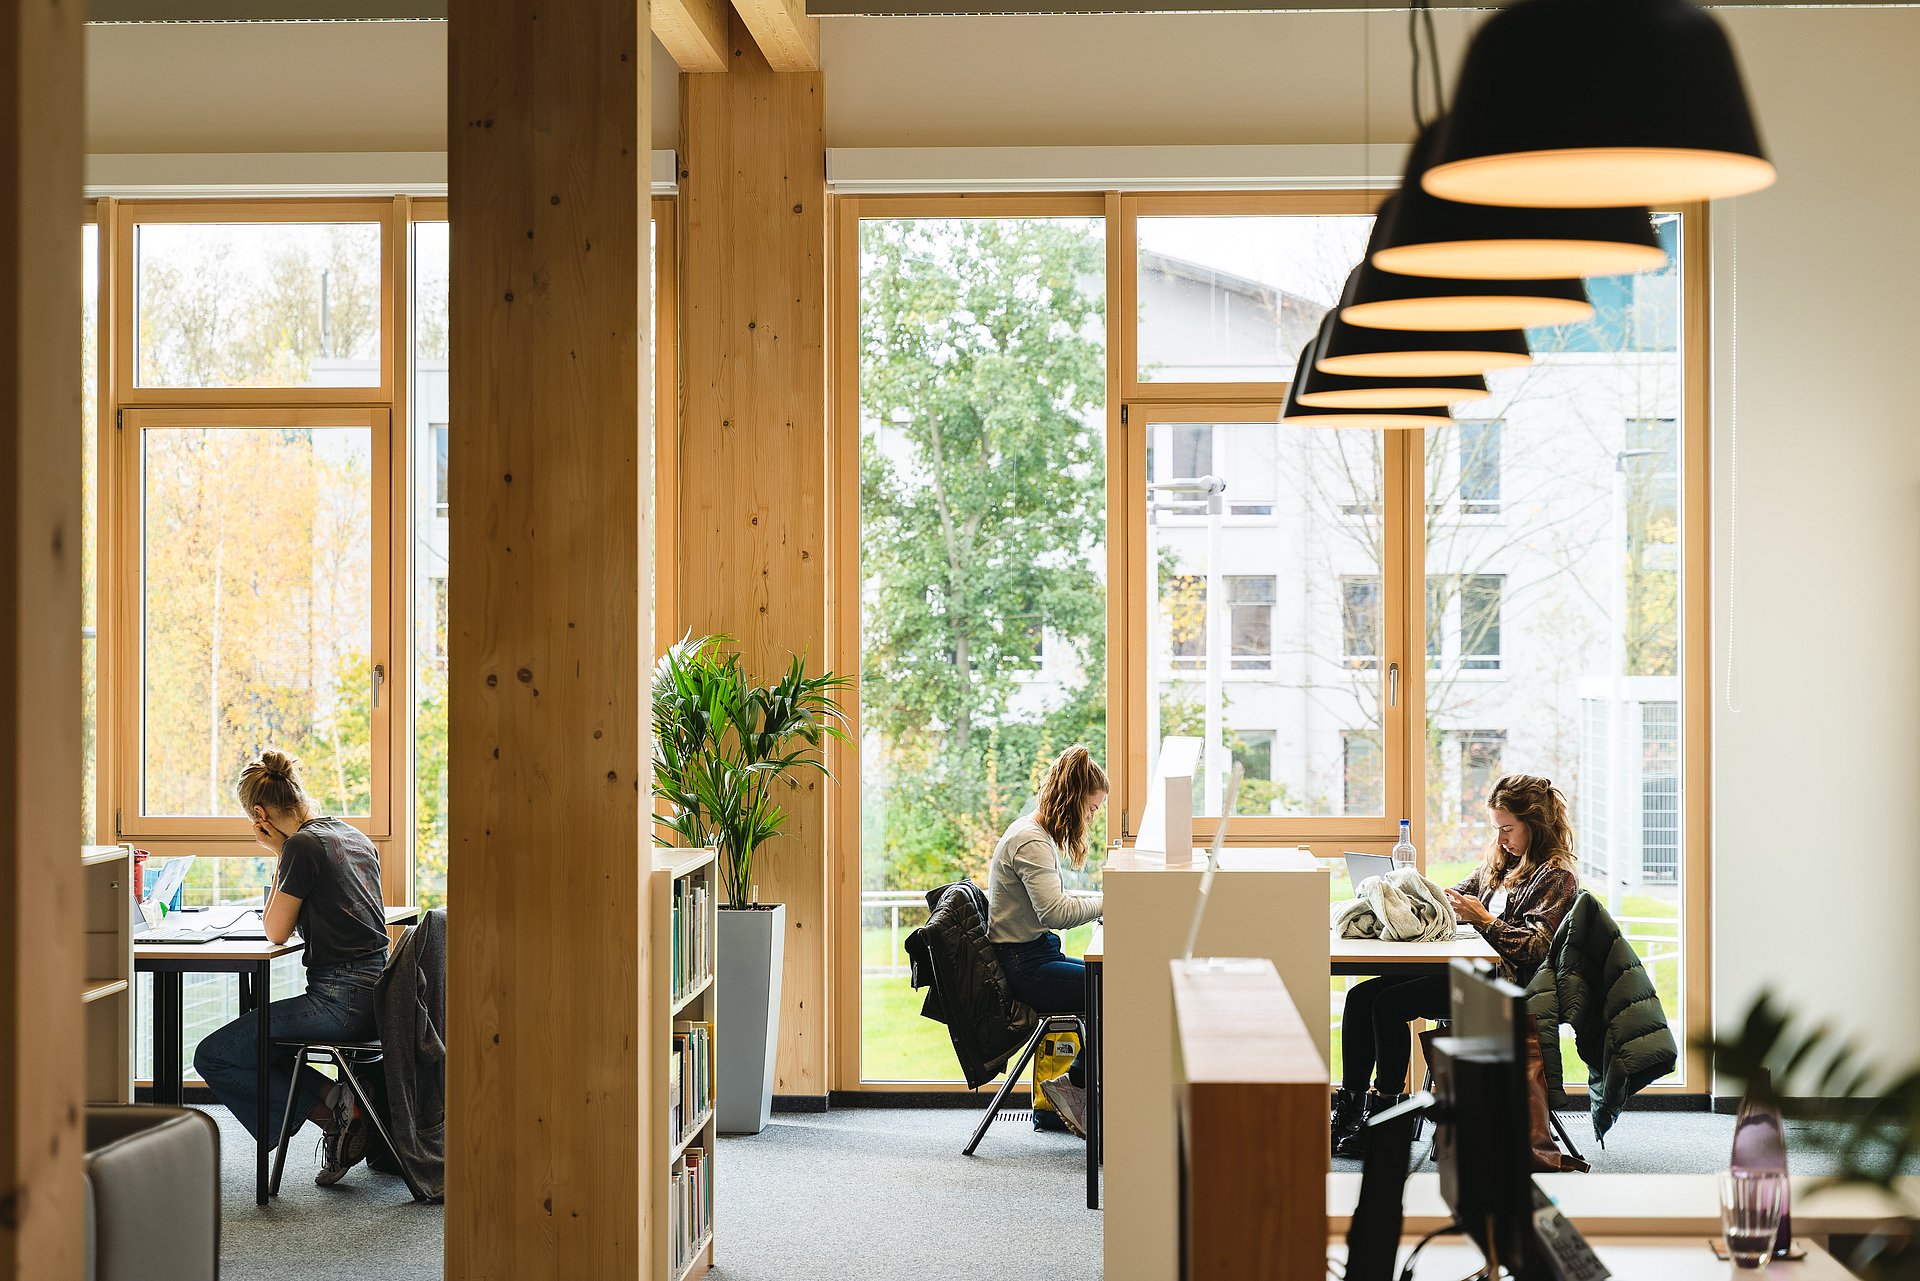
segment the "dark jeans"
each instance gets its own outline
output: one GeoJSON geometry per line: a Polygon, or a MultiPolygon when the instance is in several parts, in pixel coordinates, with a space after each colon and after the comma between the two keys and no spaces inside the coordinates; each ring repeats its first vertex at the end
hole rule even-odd
{"type": "MultiPolygon", "coordinates": [[[[995,947],[1012,996],[1041,1014],[1082,1013],[1085,1005],[1085,966],[1083,962],[1065,956],[1058,934],[1049,932],[1027,943],[997,943],[995,947]]],[[[1077,1054],[1068,1074],[1069,1079],[1075,1086],[1084,1084],[1081,1066],[1077,1054]]]]}
{"type": "Polygon", "coordinates": [[[1381,1094],[1397,1094],[1403,1091],[1411,1055],[1411,1033],[1407,1025],[1415,1018],[1444,1019],[1449,1013],[1448,985],[1445,976],[1376,977],[1354,985],[1346,994],[1342,1023],[1342,1084],[1351,1091],[1366,1091],[1371,1073],[1381,1094]]]}
{"type": "MultiPolygon", "coordinates": [[[[305,993],[271,1003],[269,1029],[272,1037],[320,1042],[366,1040],[377,1035],[373,992],[386,960],[382,954],[354,962],[308,970],[305,993]]],[[[258,1098],[258,1009],[225,1025],[201,1041],[194,1056],[195,1069],[220,1100],[254,1136],[258,1098]]],[[[294,1050],[274,1046],[269,1066],[268,1113],[270,1126],[279,1127],[290,1090],[294,1088],[294,1050]]],[[[329,1080],[312,1067],[303,1067],[299,1074],[296,1117],[305,1118],[316,1105],[329,1080]]]]}

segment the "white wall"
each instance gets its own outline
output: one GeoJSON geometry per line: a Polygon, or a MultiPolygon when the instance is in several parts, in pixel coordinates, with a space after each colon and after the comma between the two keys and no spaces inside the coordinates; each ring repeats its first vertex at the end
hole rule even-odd
{"type": "MultiPolygon", "coordinates": [[[[1909,63],[1920,42],[1920,11],[1887,9],[1721,10],[1742,51],[1763,128],[1783,177],[1773,190],[1715,209],[1719,381],[1715,434],[1715,686],[1723,678],[1729,495],[1728,312],[1735,231],[1739,248],[1740,545],[1735,695],[1739,712],[1716,711],[1714,965],[1719,1016],[1734,1018],[1758,986],[1773,985],[1902,1059],[1920,1058],[1920,823],[1911,811],[1920,769],[1920,431],[1915,419],[1920,251],[1912,226],[1920,185],[1912,125],[1920,116],[1920,84],[1909,63]]],[[[1404,15],[1245,15],[941,19],[830,19],[824,26],[828,142],[837,146],[1403,142],[1409,134],[1404,15]]],[[[89,141],[93,151],[427,150],[444,147],[444,27],[347,26],[89,28],[89,141]]],[[[655,145],[674,145],[674,77],[656,48],[655,145]]],[[[1449,75],[1477,15],[1438,14],[1449,75]]]]}
{"type": "Polygon", "coordinates": [[[1735,590],[1734,713],[1719,696],[1715,724],[1715,972],[1719,1018],[1738,1018],[1754,989],[1769,983],[1906,1064],[1920,1057],[1920,825],[1914,814],[1920,779],[1920,439],[1914,408],[1920,263],[1911,213],[1920,197],[1912,123],[1920,117],[1920,85],[1910,66],[1920,42],[1920,13],[1912,10],[1721,11],[1737,38],[1781,181],[1774,188],[1715,210],[1718,394],[1715,437],[1716,679],[1724,679],[1727,588],[1735,590]],[[1729,304],[1738,237],[1739,578],[1728,583],[1731,438],[1729,304]]]}
{"type": "MultiPolygon", "coordinates": [[[[446,24],[422,23],[163,24],[94,25],[87,28],[87,144],[91,154],[147,153],[444,151],[446,144],[446,24]]],[[[653,41],[653,147],[673,148],[677,131],[677,67],[653,41]]]]}

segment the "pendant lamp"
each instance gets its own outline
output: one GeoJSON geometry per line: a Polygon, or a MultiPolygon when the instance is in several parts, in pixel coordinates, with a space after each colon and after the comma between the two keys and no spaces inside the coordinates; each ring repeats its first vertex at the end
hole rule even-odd
{"type": "Polygon", "coordinates": [[[1451,415],[1444,406],[1389,408],[1319,408],[1301,404],[1297,395],[1312,373],[1317,339],[1302,352],[1279,419],[1282,424],[1328,428],[1367,429],[1418,429],[1451,423],[1451,415]]]}
{"type": "Polygon", "coordinates": [[[1770,186],[1776,173],[1761,147],[1731,43],[1715,18],[1689,0],[1519,0],[1489,18],[1468,49],[1434,163],[1423,178],[1425,190],[1442,199],[1489,205],[1556,208],[1650,206],[1735,196],[1770,186]]]}
{"type": "Polygon", "coordinates": [[[1397,409],[1445,406],[1489,397],[1490,393],[1484,378],[1479,375],[1416,378],[1354,377],[1320,371],[1312,362],[1333,324],[1333,312],[1329,312],[1303,359],[1290,392],[1300,407],[1314,409],[1397,409]]]}
{"type": "Polygon", "coordinates": [[[1369,257],[1376,269],[1399,274],[1479,280],[1511,280],[1623,275],[1658,269],[1667,261],[1646,207],[1618,207],[1563,209],[1500,207],[1444,200],[1427,192],[1422,181],[1437,147],[1444,118],[1423,130],[1414,145],[1400,190],[1379,217],[1380,245],[1369,257]]]}
{"type": "Polygon", "coordinates": [[[1518,330],[1468,332],[1388,330],[1351,325],[1336,319],[1315,362],[1321,372],[1364,377],[1456,377],[1527,366],[1532,360],[1525,336],[1518,330]]]}
{"type": "Polygon", "coordinates": [[[1397,195],[1383,202],[1374,224],[1366,256],[1349,278],[1342,300],[1341,317],[1346,323],[1371,328],[1422,330],[1477,331],[1547,327],[1584,321],[1594,314],[1583,284],[1577,279],[1533,280],[1461,280],[1402,275],[1378,270],[1370,258],[1387,244],[1384,233],[1399,201],[1397,195]]]}

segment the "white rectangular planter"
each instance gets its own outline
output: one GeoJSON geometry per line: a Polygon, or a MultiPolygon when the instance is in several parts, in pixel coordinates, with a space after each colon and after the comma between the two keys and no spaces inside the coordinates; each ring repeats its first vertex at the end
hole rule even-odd
{"type": "Polygon", "coordinates": [[[757,1134],[769,1124],[778,1038],[786,912],[783,904],[739,910],[722,907],[718,912],[718,981],[715,1046],[719,1079],[716,1103],[720,1133],[757,1134]]]}

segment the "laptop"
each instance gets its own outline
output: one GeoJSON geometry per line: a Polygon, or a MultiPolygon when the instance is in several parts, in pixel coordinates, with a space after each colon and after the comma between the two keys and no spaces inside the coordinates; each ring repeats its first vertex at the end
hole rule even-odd
{"type": "Polygon", "coordinates": [[[1385,855],[1351,852],[1345,852],[1344,856],[1350,880],[1350,885],[1356,890],[1363,881],[1373,876],[1383,876],[1395,869],[1394,861],[1390,855],[1385,855]]]}
{"type": "MultiPolygon", "coordinates": [[[[210,908],[205,913],[193,912],[194,923],[189,924],[164,924],[150,928],[142,922],[134,931],[134,943],[178,945],[210,943],[227,937],[245,914],[246,908],[210,908]]],[[[188,914],[176,912],[168,921],[178,921],[188,914]]]]}

